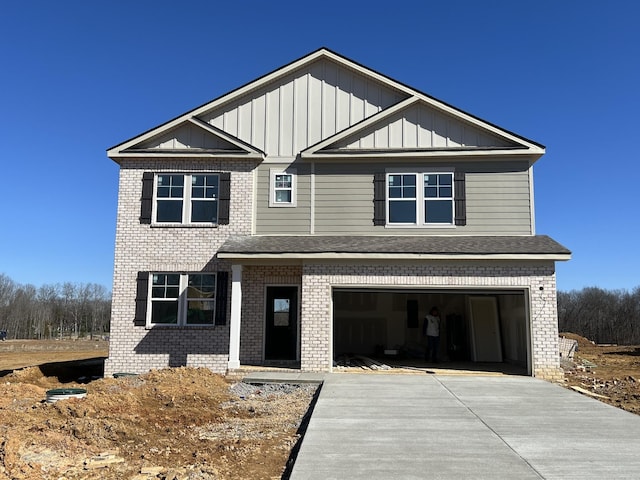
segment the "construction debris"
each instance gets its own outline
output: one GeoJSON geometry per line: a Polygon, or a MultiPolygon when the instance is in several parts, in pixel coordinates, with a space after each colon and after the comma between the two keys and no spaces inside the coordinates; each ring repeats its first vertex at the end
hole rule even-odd
{"type": "Polygon", "coordinates": [[[393,368],[386,364],[377,361],[368,357],[360,355],[346,355],[346,354],[339,357],[334,366],[338,368],[360,368],[364,370],[390,370],[393,368]]]}
{"type": "Polygon", "coordinates": [[[578,349],[578,344],[577,340],[569,339],[563,336],[559,340],[559,352],[561,358],[566,358],[573,359],[575,351],[578,349]]]}
{"type": "Polygon", "coordinates": [[[573,386],[573,384],[570,388],[580,393],[593,397],[601,399],[610,399],[610,397],[605,396],[594,393],[588,390],[578,386],[573,386]]]}

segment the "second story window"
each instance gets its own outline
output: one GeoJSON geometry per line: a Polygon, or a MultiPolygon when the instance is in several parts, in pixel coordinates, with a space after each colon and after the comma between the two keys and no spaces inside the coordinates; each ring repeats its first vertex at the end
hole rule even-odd
{"type": "Polygon", "coordinates": [[[214,224],[218,222],[219,174],[158,174],[156,182],[156,201],[155,222],[160,223],[207,223],[214,224]]]}
{"type": "Polygon", "coordinates": [[[424,190],[424,223],[449,224],[453,223],[453,176],[450,172],[443,174],[423,174],[424,190]]]}
{"type": "Polygon", "coordinates": [[[416,183],[416,174],[390,174],[388,177],[388,195],[389,223],[406,223],[411,224],[416,223],[416,216],[417,212],[416,203],[417,194],[416,183]]]}
{"type": "Polygon", "coordinates": [[[428,173],[391,173],[387,175],[387,224],[402,226],[454,225],[454,196],[453,173],[449,172],[428,173]]]}
{"type": "Polygon", "coordinates": [[[292,186],[293,180],[291,174],[275,174],[274,195],[274,203],[291,203],[292,197],[292,186]]]}
{"type": "Polygon", "coordinates": [[[275,169],[270,170],[270,178],[269,207],[296,207],[296,171],[292,169],[288,169],[285,171],[275,169]]]}

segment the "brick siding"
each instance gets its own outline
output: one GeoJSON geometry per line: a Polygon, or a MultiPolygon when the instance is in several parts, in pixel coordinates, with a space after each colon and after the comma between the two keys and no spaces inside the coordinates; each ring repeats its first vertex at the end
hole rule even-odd
{"type": "Polygon", "coordinates": [[[120,171],[113,288],[113,297],[109,357],[105,365],[105,377],[117,372],[141,373],[153,369],[181,364],[206,367],[219,372],[226,371],[228,359],[229,325],[201,328],[156,328],[151,330],[134,325],[137,271],[197,272],[204,271],[230,270],[230,265],[214,258],[218,248],[232,234],[251,234],[253,207],[248,193],[253,189],[253,170],[257,164],[255,160],[191,159],[159,159],[147,158],[138,160],[122,159],[120,171]],[[213,227],[159,227],[139,224],[142,189],[142,175],[144,171],[185,173],[231,171],[231,190],[230,209],[232,223],[213,227]]]}
{"type": "Polygon", "coordinates": [[[331,290],[333,286],[431,287],[510,288],[530,288],[530,317],[532,336],[532,368],[534,376],[552,380],[560,379],[562,375],[559,365],[557,313],[555,271],[553,261],[534,265],[495,264],[489,265],[478,262],[442,262],[426,264],[380,264],[376,265],[348,264],[306,263],[303,268],[301,318],[301,370],[306,371],[325,371],[330,369],[331,323],[331,290]]]}

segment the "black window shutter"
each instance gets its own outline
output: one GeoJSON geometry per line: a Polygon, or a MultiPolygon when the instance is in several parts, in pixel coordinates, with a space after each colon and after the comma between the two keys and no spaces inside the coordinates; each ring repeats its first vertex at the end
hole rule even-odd
{"type": "Polygon", "coordinates": [[[230,209],[230,172],[224,172],[220,174],[219,185],[219,194],[218,217],[218,224],[225,225],[229,225],[230,209]]]}
{"type": "Polygon", "coordinates": [[[377,226],[384,226],[386,223],[386,174],[383,172],[376,172],[374,175],[374,211],[373,224],[377,226]]]}
{"type": "Polygon", "coordinates": [[[140,224],[151,224],[153,194],[153,186],[154,176],[153,172],[144,172],[142,179],[142,190],[141,205],[140,224]]]}
{"type": "Polygon", "coordinates": [[[463,226],[467,224],[466,215],[466,202],[465,179],[465,173],[460,171],[454,171],[454,186],[455,196],[454,200],[455,208],[455,225],[459,226],[463,226]]]}
{"type": "Polygon", "coordinates": [[[217,273],[216,288],[216,308],[215,325],[226,325],[227,321],[227,305],[229,272],[224,271],[220,271],[217,273]]]}
{"type": "Polygon", "coordinates": [[[149,272],[138,272],[137,276],[136,285],[135,311],[134,324],[136,326],[146,326],[147,296],[148,298],[148,290],[149,272]]]}

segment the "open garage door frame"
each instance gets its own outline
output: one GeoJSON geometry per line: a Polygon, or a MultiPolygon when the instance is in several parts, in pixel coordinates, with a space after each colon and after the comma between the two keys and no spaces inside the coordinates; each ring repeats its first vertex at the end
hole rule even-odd
{"type": "MultiPolygon", "coordinates": [[[[338,355],[351,350],[355,353],[374,357],[381,352],[401,349],[408,359],[415,358],[423,352],[423,342],[422,329],[424,316],[433,304],[440,308],[443,321],[440,346],[441,358],[450,362],[457,354],[456,362],[464,360],[472,363],[477,350],[474,342],[478,340],[471,328],[483,328],[478,324],[471,325],[471,298],[495,298],[499,333],[499,344],[495,344],[505,365],[521,367],[523,374],[532,375],[532,344],[529,288],[436,288],[432,287],[416,288],[361,286],[332,286],[331,356],[334,361],[338,355]],[[460,335],[463,335],[464,345],[460,345],[460,335]]],[[[488,304],[494,300],[485,300],[488,304]]]]}

